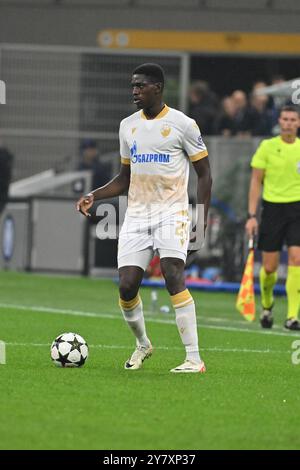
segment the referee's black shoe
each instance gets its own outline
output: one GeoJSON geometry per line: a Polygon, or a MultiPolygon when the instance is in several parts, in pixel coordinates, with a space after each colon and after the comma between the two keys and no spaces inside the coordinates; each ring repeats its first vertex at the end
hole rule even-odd
{"type": "Polygon", "coordinates": [[[262,312],[260,318],[260,323],[263,329],[264,328],[268,329],[272,328],[273,324],[273,316],[272,311],[273,305],[269,308],[268,309],[263,307],[262,312]]]}
{"type": "Polygon", "coordinates": [[[286,329],[300,331],[300,323],[298,319],[291,317],[293,318],[289,318],[285,321],[284,326],[286,329]]]}

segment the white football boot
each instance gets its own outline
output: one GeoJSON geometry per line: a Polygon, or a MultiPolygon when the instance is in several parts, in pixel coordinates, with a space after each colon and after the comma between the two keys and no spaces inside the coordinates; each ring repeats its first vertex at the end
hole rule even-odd
{"type": "Polygon", "coordinates": [[[192,360],[186,360],[185,362],[177,367],[170,370],[170,372],[175,373],[205,373],[206,371],[206,367],[203,361],[199,362],[201,363],[190,361],[192,360]]]}
{"type": "Polygon", "coordinates": [[[143,363],[145,359],[149,358],[152,354],[153,350],[153,348],[151,344],[149,346],[137,345],[137,346],[131,357],[125,362],[124,368],[128,370],[136,370],[141,368],[143,363]]]}

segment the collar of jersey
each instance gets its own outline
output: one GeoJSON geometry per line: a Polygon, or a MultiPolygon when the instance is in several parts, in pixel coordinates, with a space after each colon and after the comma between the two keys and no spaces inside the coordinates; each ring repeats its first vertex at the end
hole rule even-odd
{"type": "Polygon", "coordinates": [[[148,119],[145,115],[142,109],[141,113],[141,117],[142,119],[151,120],[160,119],[164,117],[168,112],[169,111],[169,107],[166,105],[164,105],[164,106],[160,113],[153,119],[148,119]]]}
{"type": "Polygon", "coordinates": [[[293,143],[289,143],[283,140],[284,139],[280,136],[282,135],[277,136],[279,137],[279,140],[281,144],[288,146],[294,145],[294,144],[298,143],[299,140],[297,136],[296,137],[295,141],[293,143]]]}

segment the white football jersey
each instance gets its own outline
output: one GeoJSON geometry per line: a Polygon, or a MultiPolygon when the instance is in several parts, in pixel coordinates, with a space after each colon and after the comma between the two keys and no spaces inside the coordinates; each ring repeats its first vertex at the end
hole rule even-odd
{"type": "Polygon", "coordinates": [[[130,164],[131,176],[128,198],[128,216],[146,218],[173,214],[179,210],[188,210],[188,196],[189,160],[194,162],[207,156],[208,152],[202,139],[200,130],[195,121],[179,111],[165,106],[156,119],[148,120],[142,111],[138,111],[121,121],[119,134],[121,162],[125,164],[130,164]]]}

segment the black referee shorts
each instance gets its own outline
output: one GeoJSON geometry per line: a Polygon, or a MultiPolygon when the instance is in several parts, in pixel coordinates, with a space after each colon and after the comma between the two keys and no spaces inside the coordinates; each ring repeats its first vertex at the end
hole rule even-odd
{"type": "Polygon", "coordinates": [[[282,203],[272,203],[267,201],[263,201],[262,208],[261,222],[259,227],[258,248],[259,250],[268,252],[281,251],[284,242],[287,246],[300,246],[300,202],[282,203]]]}

